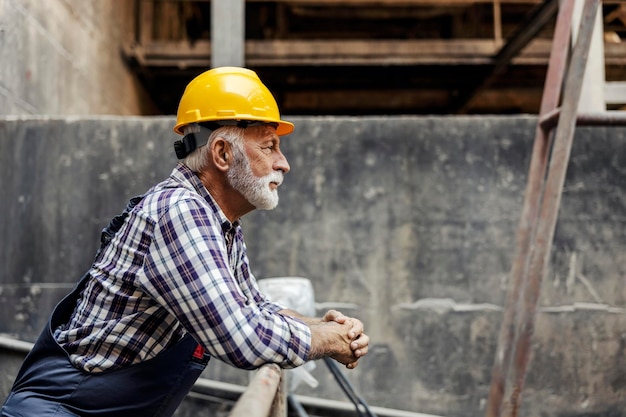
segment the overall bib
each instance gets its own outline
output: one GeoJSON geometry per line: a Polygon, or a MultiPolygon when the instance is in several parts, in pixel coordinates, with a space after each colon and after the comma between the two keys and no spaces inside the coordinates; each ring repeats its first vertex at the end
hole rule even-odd
{"type": "MultiPolygon", "coordinates": [[[[171,416],[202,372],[210,358],[192,337],[188,334],[176,344],[149,360],[119,369],[97,373],[89,373],[74,367],[70,362],[68,353],[55,341],[53,334],[57,327],[68,322],[88,278],[86,273],[74,290],[55,307],[49,321],[22,365],[10,394],[0,412],[1,417],[93,416],[98,417],[111,417],[130,416],[134,417],[171,416]]],[[[103,230],[101,251],[120,227],[128,213],[142,198],[137,197],[132,199],[125,211],[111,221],[108,227],[103,230]]]]}

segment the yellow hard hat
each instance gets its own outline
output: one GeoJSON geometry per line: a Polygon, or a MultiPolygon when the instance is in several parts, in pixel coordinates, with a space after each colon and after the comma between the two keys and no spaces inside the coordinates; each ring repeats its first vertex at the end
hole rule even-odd
{"type": "Polygon", "coordinates": [[[192,123],[215,122],[219,124],[231,124],[243,121],[243,126],[248,122],[256,122],[273,123],[277,125],[276,131],[279,136],[291,133],[295,127],[292,123],[281,120],[277,104],[273,96],[254,71],[248,69],[236,67],[219,67],[207,71],[199,75],[188,84],[180,101],[177,113],[177,122],[174,128],[175,132],[182,135],[184,126],[192,123]]]}

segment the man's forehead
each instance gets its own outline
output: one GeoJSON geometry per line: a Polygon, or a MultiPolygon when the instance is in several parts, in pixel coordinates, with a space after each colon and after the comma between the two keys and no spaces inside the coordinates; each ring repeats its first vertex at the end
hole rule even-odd
{"type": "Polygon", "coordinates": [[[268,139],[274,139],[279,141],[279,137],[276,132],[276,126],[272,124],[262,124],[264,125],[252,126],[245,129],[245,137],[247,138],[259,140],[268,139]]]}

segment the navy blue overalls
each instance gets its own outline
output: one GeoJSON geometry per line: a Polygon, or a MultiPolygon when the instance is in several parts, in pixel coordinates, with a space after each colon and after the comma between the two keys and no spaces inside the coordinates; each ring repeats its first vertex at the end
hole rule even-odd
{"type": "MultiPolygon", "coordinates": [[[[84,275],[74,290],[55,307],[49,321],[22,365],[11,391],[0,413],[4,417],[31,416],[35,417],[62,416],[133,417],[154,416],[171,416],[202,372],[210,358],[201,347],[189,334],[182,338],[178,343],[149,360],[116,370],[94,373],[89,373],[76,368],[70,363],[68,354],[54,339],[53,332],[58,326],[68,322],[87,280],[88,274],[84,275]]],[[[115,217],[103,232],[100,253],[121,226],[129,212],[143,197],[134,197],[122,214],[115,217]]]]}

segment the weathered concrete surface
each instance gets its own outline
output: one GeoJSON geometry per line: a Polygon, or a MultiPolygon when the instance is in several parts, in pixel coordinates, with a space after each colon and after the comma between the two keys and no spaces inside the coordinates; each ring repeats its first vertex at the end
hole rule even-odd
{"type": "MultiPolygon", "coordinates": [[[[296,132],[281,142],[292,169],[281,189],[281,202],[277,211],[252,213],[243,219],[249,252],[256,277],[300,276],[312,279],[320,309],[337,306],[363,320],[372,339],[372,350],[357,369],[346,374],[372,405],[450,416],[483,416],[508,273],[510,268],[535,124],[534,117],[397,117],[356,118],[296,117],[296,132]]],[[[92,259],[100,229],[124,207],[126,200],[167,175],[173,166],[171,118],[96,118],[92,119],[11,119],[0,121],[0,166],[3,220],[0,224],[0,329],[33,341],[54,303],[75,282],[92,259]]],[[[536,332],[521,416],[578,416],[613,415],[626,408],[626,368],[623,362],[626,330],[624,275],[626,264],[626,128],[581,128],[577,132],[563,197],[550,270],[542,288],[536,332]]],[[[322,383],[315,391],[301,385],[297,393],[345,400],[321,362],[313,373],[322,383]]],[[[247,384],[247,375],[213,361],[205,377],[247,384]]]]}
{"type": "Polygon", "coordinates": [[[123,0],[88,1],[80,0],[0,0],[0,96],[0,115],[33,114],[64,115],[87,114],[112,114],[121,115],[154,114],[154,107],[137,79],[121,57],[120,46],[134,40],[135,26],[133,8],[135,2],[123,0]]]}
{"type": "Polygon", "coordinates": [[[24,354],[17,352],[13,352],[9,350],[0,349],[0,363],[2,372],[0,372],[0,397],[2,398],[0,401],[4,401],[14,381],[15,377],[24,358],[24,354]]]}

